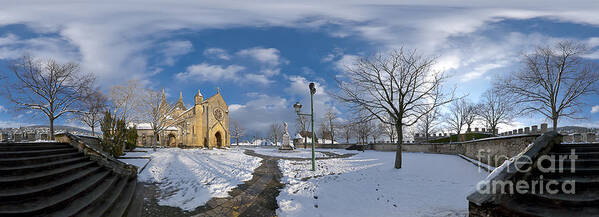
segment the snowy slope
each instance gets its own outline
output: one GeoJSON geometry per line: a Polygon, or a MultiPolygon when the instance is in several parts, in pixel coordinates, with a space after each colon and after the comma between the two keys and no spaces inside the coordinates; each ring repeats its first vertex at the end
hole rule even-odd
{"type": "Polygon", "coordinates": [[[403,168],[399,170],[393,169],[395,152],[384,152],[366,151],[349,158],[339,159],[317,160],[317,172],[309,171],[310,161],[299,162],[280,160],[279,165],[283,172],[284,177],[282,181],[287,185],[281,192],[278,198],[279,208],[276,213],[280,216],[455,216],[466,216],[467,212],[466,195],[474,188],[476,183],[486,177],[488,173],[483,171],[479,171],[477,167],[457,156],[419,153],[404,153],[403,168]],[[316,177],[303,182],[302,178],[316,177]]]}
{"type": "Polygon", "coordinates": [[[232,148],[228,150],[216,149],[212,150],[168,148],[166,149],[157,149],[156,152],[148,151],[152,159],[146,169],[137,177],[141,182],[156,183],[162,193],[158,203],[162,205],[178,207],[185,210],[192,210],[204,204],[212,197],[227,197],[230,190],[247,180],[251,179],[253,170],[259,166],[261,159],[243,154],[243,149],[232,148]]]}

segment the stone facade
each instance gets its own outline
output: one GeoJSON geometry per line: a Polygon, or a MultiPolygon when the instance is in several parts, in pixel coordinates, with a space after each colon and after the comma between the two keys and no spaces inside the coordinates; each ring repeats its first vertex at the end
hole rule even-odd
{"type": "MultiPolygon", "coordinates": [[[[230,147],[229,116],[229,109],[218,89],[216,94],[206,99],[205,100],[200,91],[194,96],[194,105],[187,109],[183,102],[181,93],[179,99],[174,105],[174,107],[168,116],[172,117],[173,123],[167,129],[162,131],[155,140],[153,136],[153,131],[142,124],[138,125],[138,146],[151,146],[156,139],[161,146],[174,147],[192,147],[219,148],[230,147]]],[[[162,103],[167,104],[166,99],[163,92],[162,103]]]]}

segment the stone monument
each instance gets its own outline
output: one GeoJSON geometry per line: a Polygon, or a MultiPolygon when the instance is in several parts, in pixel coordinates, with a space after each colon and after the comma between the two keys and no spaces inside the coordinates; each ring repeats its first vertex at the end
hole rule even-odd
{"type": "Polygon", "coordinates": [[[288,125],[285,121],[284,124],[284,133],[282,137],[282,144],[280,148],[280,150],[293,150],[293,148],[290,144],[290,136],[288,130],[288,125]]]}

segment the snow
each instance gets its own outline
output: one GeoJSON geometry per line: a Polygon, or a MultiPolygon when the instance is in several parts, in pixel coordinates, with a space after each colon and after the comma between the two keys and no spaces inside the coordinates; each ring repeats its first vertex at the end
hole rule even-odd
{"type": "Polygon", "coordinates": [[[138,172],[141,171],[144,166],[145,165],[151,160],[149,159],[118,159],[121,161],[125,163],[133,165],[137,167],[138,168],[138,172]]]}
{"type": "Polygon", "coordinates": [[[150,156],[149,152],[145,151],[147,152],[141,152],[137,151],[135,152],[124,152],[126,153],[122,156],[120,157],[150,157],[150,156]]]}
{"type": "MultiPolygon", "coordinates": [[[[130,124],[130,127],[135,126],[137,130],[152,130],[153,128],[151,123],[139,123],[135,124],[130,124]]],[[[171,126],[163,130],[172,131],[177,131],[178,129],[177,127],[171,126]]]]}
{"type": "Polygon", "coordinates": [[[416,153],[403,153],[403,169],[393,169],[395,152],[386,152],[366,151],[349,158],[317,160],[317,168],[315,172],[310,171],[310,161],[298,161],[280,160],[279,164],[284,176],[281,181],[287,185],[277,197],[279,208],[277,212],[277,216],[466,216],[468,212],[466,197],[475,186],[478,181],[485,179],[488,173],[479,169],[475,166],[457,156],[451,155],[416,153]]]}
{"type": "Polygon", "coordinates": [[[151,156],[151,160],[146,169],[137,177],[141,182],[155,183],[159,188],[162,194],[158,199],[158,204],[168,206],[178,207],[185,210],[192,210],[204,204],[212,197],[227,197],[230,190],[246,181],[251,179],[253,170],[259,166],[261,159],[243,154],[243,149],[234,148],[226,150],[220,149],[207,150],[203,149],[189,149],[168,148],[164,149],[159,149],[155,152],[150,149],[147,153],[151,156]]]}
{"type": "Polygon", "coordinates": [[[481,162],[477,160],[473,159],[461,154],[457,154],[460,156],[465,159],[466,159],[471,162],[475,164],[480,167],[484,168],[489,171],[492,171],[496,169],[496,167],[491,166],[487,164],[481,162]]]}
{"type": "MultiPolygon", "coordinates": [[[[311,149],[305,149],[301,148],[288,151],[282,151],[278,150],[278,147],[257,147],[255,148],[249,148],[249,150],[252,150],[259,154],[270,156],[280,157],[297,158],[304,158],[309,159],[312,157],[311,153],[311,149]]],[[[315,157],[326,157],[326,155],[317,151],[315,151],[315,157]]]]}
{"type": "MultiPolygon", "coordinates": [[[[273,143],[266,140],[258,139],[257,139],[250,142],[249,141],[243,142],[239,142],[239,146],[264,146],[273,145],[273,143]]],[[[232,145],[236,145],[238,143],[234,143],[233,141],[232,145]]]]}

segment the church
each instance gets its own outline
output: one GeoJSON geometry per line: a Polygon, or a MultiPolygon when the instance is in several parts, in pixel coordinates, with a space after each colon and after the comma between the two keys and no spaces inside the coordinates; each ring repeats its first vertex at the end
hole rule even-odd
{"type": "Polygon", "coordinates": [[[138,131],[138,146],[150,146],[157,141],[161,146],[172,147],[190,147],[219,148],[230,147],[229,116],[228,106],[217,87],[217,94],[205,99],[199,90],[194,97],[194,104],[187,108],[184,103],[182,93],[181,93],[178,101],[172,106],[163,106],[168,104],[163,90],[161,106],[169,108],[166,115],[169,120],[168,127],[158,134],[158,138],[154,138],[152,129],[149,124],[145,123],[139,124],[136,127],[138,131]]]}

